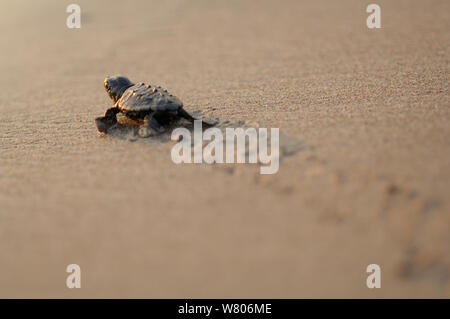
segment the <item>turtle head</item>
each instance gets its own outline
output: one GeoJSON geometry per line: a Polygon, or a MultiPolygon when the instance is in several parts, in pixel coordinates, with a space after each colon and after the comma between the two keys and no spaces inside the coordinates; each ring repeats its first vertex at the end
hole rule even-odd
{"type": "Polygon", "coordinates": [[[119,76],[108,76],[104,81],[104,86],[108,94],[113,101],[116,102],[120,99],[125,90],[134,85],[127,77],[118,75],[119,76]]]}

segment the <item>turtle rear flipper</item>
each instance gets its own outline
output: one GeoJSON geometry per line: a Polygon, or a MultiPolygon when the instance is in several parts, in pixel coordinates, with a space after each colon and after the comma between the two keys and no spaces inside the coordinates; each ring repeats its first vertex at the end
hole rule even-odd
{"type": "Polygon", "coordinates": [[[177,112],[177,115],[180,116],[180,117],[190,121],[193,122],[197,119],[192,116],[182,108],[179,108],[177,112]]]}
{"type": "MultiPolygon", "coordinates": [[[[177,115],[180,117],[185,119],[188,120],[193,123],[195,120],[199,120],[195,118],[182,108],[179,108],[178,111],[177,115]]],[[[211,127],[215,126],[216,123],[211,123],[202,119],[202,125],[205,127],[211,127]]]]}
{"type": "Polygon", "coordinates": [[[155,117],[158,113],[159,112],[155,112],[150,114],[145,117],[146,122],[140,126],[138,133],[140,137],[148,137],[153,135],[157,135],[163,133],[165,130],[160,124],[155,117]],[[151,134],[153,130],[154,134],[151,134]]]}

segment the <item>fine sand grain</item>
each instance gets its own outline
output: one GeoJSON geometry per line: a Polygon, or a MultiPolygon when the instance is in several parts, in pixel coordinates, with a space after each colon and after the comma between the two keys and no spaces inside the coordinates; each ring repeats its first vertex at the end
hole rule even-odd
{"type": "Polygon", "coordinates": [[[450,4],[448,0],[376,1],[382,8],[382,29],[370,30],[366,27],[365,1],[181,1],[80,1],[83,25],[78,31],[66,28],[66,1],[0,1],[0,221],[0,297],[154,297],[160,298],[285,297],[450,297],[450,101],[449,96],[450,4]],[[133,80],[164,86],[183,100],[187,111],[241,125],[280,128],[284,152],[277,175],[259,175],[257,165],[175,165],[170,158],[170,140],[134,140],[119,134],[99,135],[93,121],[112,105],[102,85],[105,75],[124,74],[133,80]],[[366,266],[373,263],[382,266],[382,289],[366,288],[366,266]],[[76,263],[82,268],[82,289],[66,288],[66,265],[76,263]]]}

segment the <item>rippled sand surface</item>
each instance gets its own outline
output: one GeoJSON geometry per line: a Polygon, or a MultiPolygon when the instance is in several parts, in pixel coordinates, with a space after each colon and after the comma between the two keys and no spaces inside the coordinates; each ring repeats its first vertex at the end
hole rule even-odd
{"type": "Polygon", "coordinates": [[[0,1],[0,231],[0,297],[141,297],[157,298],[285,297],[450,297],[450,202],[450,190],[449,1],[377,1],[382,10],[382,29],[367,29],[365,3],[358,1],[176,1],[80,1],[82,26],[78,31],[66,28],[66,3],[59,1],[0,1]],[[134,140],[119,130],[107,137],[98,134],[93,120],[113,104],[102,87],[105,75],[124,74],[134,81],[164,86],[183,100],[186,110],[227,123],[279,129],[284,152],[277,175],[259,175],[257,165],[175,165],[170,159],[170,140],[134,140]],[[366,286],[366,266],[373,263],[382,266],[382,289],[369,290],[366,286]],[[82,289],[68,289],[65,284],[67,264],[79,264],[82,271],[82,289]]]}

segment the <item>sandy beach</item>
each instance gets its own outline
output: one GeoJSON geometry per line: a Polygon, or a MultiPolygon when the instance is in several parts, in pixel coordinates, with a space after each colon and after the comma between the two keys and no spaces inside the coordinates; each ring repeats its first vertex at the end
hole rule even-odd
{"type": "Polygon", "coordinates": [[[445,0],[376,1],[381,6],[382,29],[367,29],[366,1],[286,1],[77,1],[81,8],[81,29],[69,29],[66,25],[66,1],[0,1],[0,24],[0,255],[0,298],[399,298],[450,298],[450,80],[450,2],[445,0]],[[134,81],[162,85],[181,98],[187,111],[223,121],[267,128],[279,128],[284,151],[277,175],[260,175],[255,164],[174,164],[171,159],[171,142],[154,139],[131,139],[98,133],[93,120],[113,104],[102,85],[105,76],[123,73],[134,81]],[[82,289],[66,288],[66,266],[78,263],[82,272],[82,289]],[[381,265],[382,288],[368,289],[366,267],[370,264],[381,265]]]}

